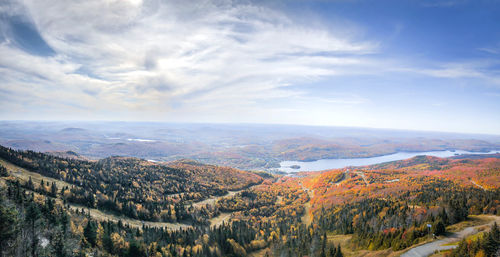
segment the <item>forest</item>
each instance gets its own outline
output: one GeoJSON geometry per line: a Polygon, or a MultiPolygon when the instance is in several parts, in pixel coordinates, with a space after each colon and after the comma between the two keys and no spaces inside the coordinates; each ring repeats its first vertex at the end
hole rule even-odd
{"type": "Polygon", "coordinates": [[[230,190],[240,190],[261,183],[263,179],[259,175],[234,169],[200,164],[192,161],[179,161],[165,165],[160,165],[134,158],[112,157],[93,162],[59,157],[30,151],[20,152],[8,148],[0,147],[0,158],[44,176],[61,180],[70,183],[70,187],[56,189],[51,185],[42,183],[36,187],[30,180],[21,185],[29,190],[55,197],[57,193],[66,201],[92,208],[100,209],[122,214],[135,219],[172,222],[184,221],[202,223],[219,212],[215,209],[194,209],[188,204],[194,201],[201,201],[211,196],[224,195],[230,190]]]}
{"type": "MultiPolygon", "coordinates": [[[[497,183],[499,174],[500,162],[497,158],[465,159],[422,157],[379,165],[298,174],[294,176],[275,175],[262,172],[251,172],[203,164],[188,159],[167,163],[154,163],[131,157],[112,157],[95,161],[57,157],[32,151],[18,151],[1,146],[0,158],[6,166],[0,166],[1,235],[0,242],[2,256],[282,256],[345,256],[345,246],[350,252],[361,250],[376,252],[388,249],[394,252],[403,251],[432,237],[446,236],[448,226],[466,221],[470,215],[487,214],[498,215],[500,211],[500,189],[497,183]],[[331,240],[332,235],[350,235],[350,240],[341,247],[339,243],[331,240]],[[95,216],[96,209],[117,219],[95,216]],[[180,222],[184,227],[169,227],[161,224],[176,224],[180,222]],[[19,176],[21,170],[31,171],[31,175],[19,176]],[[228,217],[215,223],[220,217],[228,217]],[[31,177],[40,173],[40,178],[31,177]]],[[[488,256],[499,247],[490,246],[498,240],[496,227],[476,241],[464,241],[448,256],[475,256],[480,252],[488,256]]]]}
{"type": "Polygon", "coordinates": [[[277,210],[273,219],[264,218],[265,214],[247,217],[214,227],[206,226],[197,226],[187,229],[173,230],[145,226],[134,227],[122,222],[99,221],[91,218],[85,208],[73,210],[50,196],[27,191],[18,181],[7,182],[6,189],[2,190],[0,197],[1,235],[2,256],[143,256],[247,256],[247,253],[270,247],[269,254],[291,256],[314,254],[330,254],[324,256],[342,256],[340,247],[331,246],[327,247],[326,242],[313,247],[311,242],[325,241],[325,237],[315,228],[305,226],[292,216],[287,216],[277,210]]]}

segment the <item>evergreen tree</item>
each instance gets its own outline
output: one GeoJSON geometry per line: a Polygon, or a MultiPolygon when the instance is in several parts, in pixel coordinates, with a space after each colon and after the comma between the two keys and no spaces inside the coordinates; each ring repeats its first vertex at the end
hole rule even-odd
{"type": "Polygon", "coordinates": [[[487,256],[492,256],[496,253],[499,248],[500,244],[500,238],[498,237],[499,233],[498,227],[496,223],[497,222],[495,222],[490,233],[486,236],[483,245],[483,247],[487,256]]]}
{"type": "Polygon", "coordinates": [[[443,235],[446,231],[446,229],[444,224],[440,219],[435,225],[433,228],[434,231],[433,232],[436,236],[443,235]]]}
{"type": "Polygon", "coordinates": [[[442,208],[440,213],[439,216],[441,220],[442,220],[445,225],[448,225],[449,223],[448,216],[445,209],[443,208],[442,208]]]}
{"type": "Polygon", "coordinates": [[[333,245],[334,246],[330,247],[329,253],[329,257],[335,257],[337,253],[337,248],[333,245]]]}
{"type": "Polygon", "coordinates": [[[40,215],[40,211],[37,205],[33,202],[31,202],[26,210],[25,219],[26,224],[30,227],[29,228],[31,236],[31,254],[33,257],[37,256],[38,238],[38,226],[40,215]]]}
{"type": "Polygon", "coordinates": [[[45,191],[45,183],[43,179],[42,178],[39,188],[39,192],[44,193],[45,191]]]}
{"type": "Polygon", "coordinates": [[[51,196],[56,197],[57,193],[57,187],[55,182],[52,182],[51,187],[51,196]]]}
{"type": "Polygon", "coordinates": [[[28,181],[26,185],[27,188],[31,190],[34,190],[34,185],[32,179],[32,177],[30,176],[28,181]]]}
{"type": "Polygon", "coordinates": [[[144,251],[141,247],[140,243],[135,240],[134,240],[131,242],[130,243],[128,256],[133,257],[144,257],[146,256],[144,251]]]}
{"type": "Polygon", "coordinates": [[[326,257],[326,251],[327,235],[325,231],[322,238],[321,252],[320,256],[322,257],[326,257]]]}
{"type": "Polygon", "coordinates": [[[7,170],[4,166],[0,164],[0,177],[5,177],[9,176],[9,174],[7,170]]]}
{"type": "Polygon", "coordinates": [[[63,234],[61,231],[57,231],[53,237],[51,243],[53,250],[54,251],[52,251],[55,257],[66,257],[67,255],[65,247],[64,238],[63,234]]]}
{"type": "Polygon", "coordinates": [[[60,220],[62,227],[62,231],[65,236],[68,231],[68,225],[70,222],[70,218],[66,211],[61,214],[61,216],[60,220]]]}
{"type": "Polygon", "coordinates": [[[337,247],[336,253],[335,257],[343,257],[343,255],[341,250],[340,243],[337,247]]]}
{"type": "Polygon", "coordinates": [[[18,231],[18,214],[15,208],[10,208],[6,206],[2,196],[0,196],[0,257],[4,256],[4,254],[8,254],[7,250],[9,249],[8,244],[16,238],[18,231]]]}
{"type": "Polygon", "coordinates": [[[97,239],[97,228],[95,224],[89,219],[85,228],[84,229],[84,236],[86,240],[87,243],[92,247],[93,247],[96,245],[97,239]]]}

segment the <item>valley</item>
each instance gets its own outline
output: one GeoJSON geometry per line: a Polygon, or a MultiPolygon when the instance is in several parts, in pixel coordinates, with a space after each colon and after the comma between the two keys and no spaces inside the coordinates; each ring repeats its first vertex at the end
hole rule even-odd
{"type": "MultiPolygon", "coordinates": [[[[96,161],[55,157],[41,153],[17,151],[2,147],[0,163],[9,173],[0,179],[8,189],[5,197],[13,199],[17,197],[39,204],[43,209],[48,204],[63,215],[69,215],[73,228],[66,231],[73,238],[88,238],[76,227],[101,226],[118,226],[109,231],[121,231],[121,240],[128,243],[137,242],[145,250],[150,243],[163,244],[156,251],[164,255],[183,254],[190,256],[214,255],[219,256],[292,256],[321,255],[340,245],[344,256],[409,256],[415,252],[422,256],[441,248],[442,243],[456,242],[480,225],[473,225],[456,234],[440,235],[436,242],[429,242],[429,231],[425,226],[429,223],[435,226],[446,226],[451,230],[454,224],[461,224],[470,215],[490,215],[500,212],[500,157],[496,155],[476,155],[472,158],[457,157],[441,158],[430,156],[419,156],[404,160],[364,166],[309,172],[297,172],[293,176],[264,173],[255,173],[210,165],[188,160],[163,163],[132,158],[114,157],[96,161]],[[92,182],[96,176],[107,184],[96,186],[92,182]],[[114,182],[108,175],[111,171],[120,179],[114,182]],[[226,240],[216,239],[224,233],[226,240]],[[169,239],[162,237],[165,232],[169,239]],[[466,203],[459,199],[468,199],[466,203]]],[[[102,253],[112,253],[117,245],[111,248],[92,244],[76,247],[84,252],[92,248],[102,253]]],[[[486,227],[492,227],[492,220],[500,216],[483,216],[491,219],[486,227]]],[[[96,234],[105,236],[109,232],[102,231],[96,234]]],[[[52,228],[43,233],[55,233],[52,228]]]]}
{"type": "Polygon", "coordinates": [[[125,156],[165,162],[183,159],[191,159],[207,164],[232,167],[247,170],[276,170],[290,162],[294,165],[297,160],[304,171],[320,170],[336,168],[353,165],[366,165],[381,162],[412,158],[416,153],[439,152],[454,155],[449,150],[459,152],[486,152],[500,149],[500,137],[492,135],[473,135],[465,134],[343,127],[298,126],[290,125],[238,124],[205,124],[133,122],[45,122],[0,121],[0,144],[15,149],[46,152],[56,156],[96,160],[112,156],[125,156]],[[317,162],[334,162],[327,165],[306,167],[317,162]],[[363,158],[373,158],[372,162],[362,162],[363,158]]]}

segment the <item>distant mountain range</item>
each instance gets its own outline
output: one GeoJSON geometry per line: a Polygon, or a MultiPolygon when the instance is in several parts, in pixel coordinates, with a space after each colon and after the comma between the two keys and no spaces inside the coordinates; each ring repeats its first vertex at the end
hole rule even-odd
{"type": "Polygon", "coordinates": [[[458,150],[478,151],[500,150],[500,136],[393,130],[361,128],[301,126],[287,125],[232,124],[195,124],[128,122],[56,122],[0,121],[0,144],[17,149],[26,149],[51,153],[57,156],[76,158],[98,159],[113,156],[131,156],[158,161],[170,161],[187,158],[211,164],[229,166],[242,169],[265,169],[279,167],[279,162],[285,160],[293,160],[310,161],[328,158],[370,157],[404,151],[458,150]]]}

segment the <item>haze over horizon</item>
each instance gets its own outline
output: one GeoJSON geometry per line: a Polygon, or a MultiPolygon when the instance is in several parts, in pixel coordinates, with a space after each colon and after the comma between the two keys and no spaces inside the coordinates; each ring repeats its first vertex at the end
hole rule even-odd
{"type": "Polygon", "coordinates": [[[413,134],[414,137],[421,137],[424,135],[431,138],[433,134],[435,138],[442,137],[446,135],[474,136],[494,138],[500,139],[500,133],[463,132],[451,131],[444,131],[420,129],[393,128],[383,127],[341,126],[343,125],[312,125],[304,124],[282,123],[269,123],[247,122],[203,122],[189,121],[185,122],[145,120],[114,120],[110,119],[102,120],[86,120],[68,119],[64,120],[50,119],[42,120],[28,119],[24,120],[18,119],[13,119],[9,120],[0,120],[0,125],[11,124],[20,125],[28,123],[42,125],[52,124],[60,126],[66,124],[67,126],[59,129],[88,129],[88,126],[94,124],[100,124],[104,125],[119,124],[123,125],[124,127],[142,125],[146,126],[150,125],[154,127],[163,126],[167,128],[173,125],[195,126],[198,127],[205,125],[212,128],[223,127],[237,127],[249,129],[253,127],[258,128],[271,128],[282,127],[291,130],[294,128],[313,128],[325,130],[330,128],[334,131],[339,129],[343,130],[364,131],[367,133],[371,131],[390,132],[391,131],[403,133],[408,136],[413,134]]]}
{"type": "Polygon", "coordinates": [[[500,32],[496,29],[500,24],[500,5],[498,1],[447,0],[443,1],[349,1],[209,1],[182,2],[149,0],[107,1],[27,1],[6,0],[0,5],[0,120],[81,120],[283,124],[383,128],[500,135],[500,32]]]}

